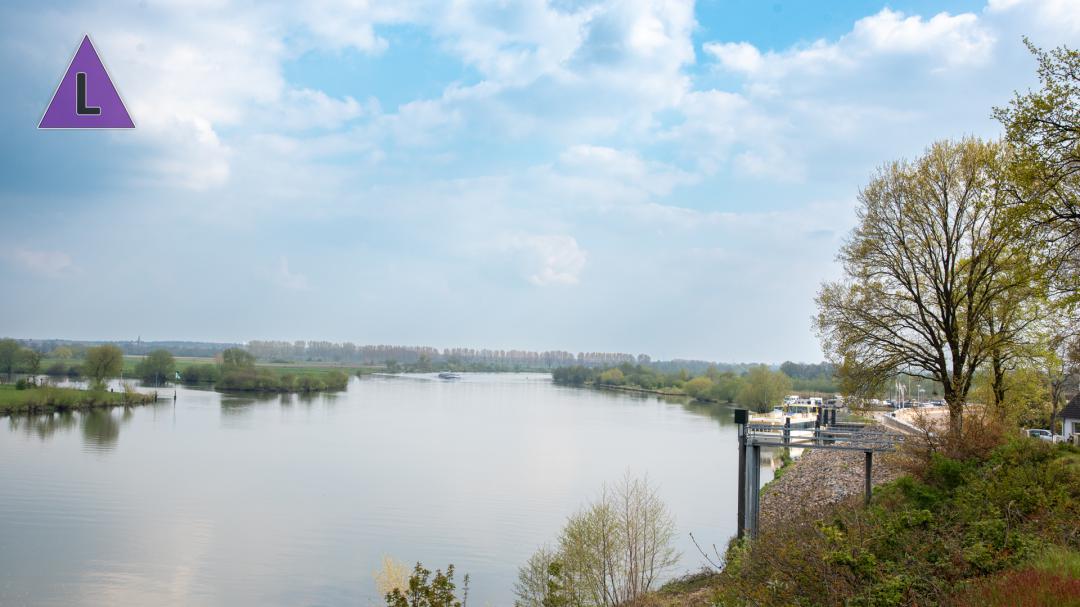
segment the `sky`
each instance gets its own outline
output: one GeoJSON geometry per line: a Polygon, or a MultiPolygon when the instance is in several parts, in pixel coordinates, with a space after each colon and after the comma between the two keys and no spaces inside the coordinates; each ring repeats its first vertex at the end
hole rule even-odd
{"type": "Polygon", "coordinates": [[[935,139],[1001,135],[991,109],[1038,82],[1022,36],[1043,47],[1080,43],[1080,0],[761,2],[754,0],[453,2],[336,0],[272,3],[223,0],[154,0],[90,3],[15,0],[0,5],[0,73],[6,103],[0,119],[0,335],[41,338],[241,341],[264,339],[352,341],[357,343],[624,352],[723,361],[816,361],[823,357],[811,323],[818,286],[841,275],[834,255],[854,223],[858,192],[882,163],[917,156],[935,139]],[[128,131],[43,131],[35,128],[84,33],[90,35],[137,127],[128,131]]]}

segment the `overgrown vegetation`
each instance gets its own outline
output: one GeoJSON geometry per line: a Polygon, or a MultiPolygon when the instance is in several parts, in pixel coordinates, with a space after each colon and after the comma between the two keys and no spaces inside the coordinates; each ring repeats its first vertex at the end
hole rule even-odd
{"type": "Polygon", "coordinates": [[[461,599],[457,595],[457,587],[453,580],[455,571],[453,564],[448,565],[445,574],[440,570],[436,570],[433,578],[431,571],[425,568],[418,561],[404,586],[394,586],[385,595],[386,607],[463,607],[467,606],[469,575],[464,576],[461,599]]]}
{"type": "Polygon", "coordinates": [[[0,384],[0,414],[7,415],[11,414],[42,413],[107,406],[146,404],[155,400],[155,396],[137,392],[129,388],[121,392],[112,392],[103,389],[86,390],[48,386],[36,386],[25,382],[21,387],[13,384],[0,384]]]}
{"type": "Polygon", "coordinates": [[[724,571],[713,581],[717,605],[820,605],[884,606],[948,604],[965,605],[1066,605],[1080,600],[1077,573],[1080,551],[1080,449],[1020,437],[988,451],[968,450],[962,454],[939,448],[912,454],[913,474],[877,488],[870,508],[848,503],[822,520],[796,520],[781,528],[764,529],[753,542],[731,544],[724,571]]]}
{"type": "Polygon", "coordinates": [[[677,562],[678,556],[671,546],[675,531],[672,517],[647,479],[635,479],[628,475],[615,485],[604,489],[599,499],[568,519],[555,548],[541,547],[519,571],[519,580],[515,587],[517,607],[574,607],[597,606],[610,607],[632,603],[650,591],[663,573],[677,562]]]}
{"type": "Polygon", "coordinates": [[[161,385],[165,382],[173,379],[176,372],[176,364],[175,359],[169,351],[162,349],[151,351],[136,367],[135,374],[147,385],[161,385]]]}
{"type": "Polygon", "coordinates": [[[339,391],[346,389],[349,377],[344,371],[336,370],[318,374],[310,373],[301,374],[283,373],[269,369],[255,367],[255,357],[242,349],[233,348],[223,351],[219,378],[215,386],[221,390],[251,392],[317,392],[330,390],[339,391]]]}

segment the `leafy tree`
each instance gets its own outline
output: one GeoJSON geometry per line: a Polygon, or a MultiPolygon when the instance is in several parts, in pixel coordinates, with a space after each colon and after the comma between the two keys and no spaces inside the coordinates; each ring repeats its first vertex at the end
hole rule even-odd
{"type": "Polygon", "coordinates": [[[454,571],[454,565],[448,565],[445,575],[441,570],[436,570],[434,578],[431,577],[431,571],[425,568],[418,562],[409,578],[407,589],[395,588],[385,595],[387,607],[463,607],[467,601],[468,585],[468,575],[464,577],[463,596],[460,600],[456,597],[456,586],[453,581],[454,571]]]}
{"type": "Polygon", "coordinates": [[[970,139],[957,142],[937,142],[914,162],[899,161],[886,165],[859,195],[858,224],[838,255],[846,274],[841,281],[824,284],[817,297],[818,315],[814,321],[824,348],[843,373],[859,379],[847,385],[880,385],[884,378],[900,373],[940,382],[950,413],[950,434],[958,438],[962,427],[962,412],[976,371],[996,344],[987,334],[986,326],[995,304],[1026,283],[1027,276],[1011,271],[1021,250],[1016,246],[1013,227],[1003,209],[1004,185],[1000,180],[1001,149],[996,145],[970,139]]]}
{"type": "Polygon", "coordinates": [[[743,378],[730,371],[720,373],[720,376],[714,380],[714,385],[711,391],[711,397],[714,401],[731,403],[735,402],[743,383],[743,378]]]}
{"type": "Polygon", "coordinates": [[[417,370],[421,372],[427,372],[431,371],[432,367],[431,358],[427,353],[422,353],[418,358],[416,365],[417,370]]]}
{"type": "Polygon", "coordinates": [[[21,347],[18,342],[13,339],[5,338],[0,341],[0,372],[4,372],[10,380],[11,375],[15,372],[18,362],[18,358],[21,347]]]}
{"type": "Polygon", "coordinates": [[[548,565],[547,572],[546,592],[541,603],[541,607],[571,607],[571,601],[572,593],[568,587],[569,581],[565,574],[562,564],[557,561],[553,561],[548,565]]]}
{"type": "Polygon", "coordinates": [[[1076,386],[1078,376],[1080,376],[1080,338],[1068,326],[1058,326],[1046,337],[1045,346],[1039,357],[1044,374],[1050,408],[1049,415],[1049,430],[1055,431],[1058,412],[1064,406],[1067,399],[1068,386],[1076,386]]]}
{"type": "Polygon", "coordinates": [[[123,366],[123,354],[119,347],[112,345],[104,345],[87,349],[82,372],[97,385],[101,386],[106,378],[119,375],[123,366]]]}
{"type": "Polygon", "coordinates": [[[622,385],[626,379],[624,374],[620,369],[614,368],[613,369],[609,369],[601,373],[597,381],[601,384],[606,385],[622,385]]]}
{"type": "Polygon", "coordinates": [[[684,390],[688,396],[697,399],[707,399],[711,398],[712,392],[714,385],[713,381],[709,377],[703,376],[699,376],[688,380],[684,386],[684,390]]]}
{"type": "Polygon", "coordinates": [[[561,566],[556,562],[557,552],[547,546],[543,546],[537,550],[519,570],[518,579],[514,586],[515,594],[517,598],[514,603],[515,607],[546,607],[550,603],[558,603],[558,599],[551,595],[556,594],[561,594],[559,580],[561,576],[561,566]],[[555,573],[551,573],[553,564],[555,568],[555,573]]]}
{"type": "Polygon", "coordinates": [[[520,571],[516,604],[525,607],[601,606],[606,607],[634,604],[651,589],[661,575],[676,563],[678,556],[671,545],[674,537],[674,520],[647,479],[635,479],[628,475],[613,487],[605,486],[601,498],[568,520],[561,534],[557,551],[541,548],[520,571]]]}
{"type": "Polygon", "coordinates": [[[74,357],[74,353],[72,349],[66,346],[58,346],[51,351],[49,355],[51,358],[55,358],[63,360],[67,360],[74,357]]]}
{"type": "Polygon", "coordinates": [[[747,372],[737,397],[737,401],[742,405],[760,412],[768,411],[772,407],[778,405],[791,390],[791,380],[782,372],[770,370],[766,365],[758,365],[753,367],[747,372]]]}
{"type": "Polygon", "coordinates": [[[223,351],[221,355],[222,359],[222,365],[225,370],[246,369],[255,367],[255,356],[249,352],[241,348],[230,348],[223,351]]]}
{"type": "Polygon", "coordinates": [[[144,382],[159,385],[174,378],[176,367],[174,356],[168,350],[162,349],[158,349],[149,353],[137,366],[135,372],[144,382]]]}
{"type": "Polygon", "coordinates": [[[221,379],[221,369],[218,365],[210,364],[193,364],[185,368],[181,373],[182,381],[186,384],[210,384],[215,383],[221,379]]]}
{"type": "Polygon", "coordinates": [[[29,348],[22,348],[19,353],[19,360],[21,368],[27,373],[35,377],[40,371],[42,359],[41,353],[29,348]]]}
{"type": "Polygon", "coordinates": [[[1058,291],[1080,300],[1080,52],[1064,46],[1048,51],[1041,50],[1025,39],[1025,43],[1036,58],[1041,89],[1017,95],[1007,107],[995,109],[995,117],[1006,126],[1006,139],[1012,151],[1009,173],[1014,186],[1010,193],[1027,225],[1030,253],[1045,260],[1058,291]]]}

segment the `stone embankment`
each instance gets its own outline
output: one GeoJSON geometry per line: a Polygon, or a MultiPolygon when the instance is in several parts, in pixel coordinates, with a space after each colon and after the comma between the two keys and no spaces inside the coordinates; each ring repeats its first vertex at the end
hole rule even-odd
{"type": "MultiPolygon", "coordinates": [[[[760,525],[764,527],[781,524],[796,517],[820,518],[828,513],[829,507],[848,499],[861,499],[864,488],[864,453],[856,451],[822,450],[805,450],[802,455],[783,469],[779,477],[765,487],[761,500],[760,525]]],[[[871,479],[875,486],[893,480],[902,474],[892,454],[874,454],[871,479]]]]}

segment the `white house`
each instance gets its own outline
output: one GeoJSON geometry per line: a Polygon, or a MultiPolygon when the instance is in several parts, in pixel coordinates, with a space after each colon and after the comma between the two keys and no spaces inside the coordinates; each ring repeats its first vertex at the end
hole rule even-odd
{"type": "Polygon", "coordinates": [[[1072,435],[1080,435],[1080,393],[1072,398],[1061,412],[1060,416],[1063,421],[1062,436],[1068,441],[1072,435]]]}

